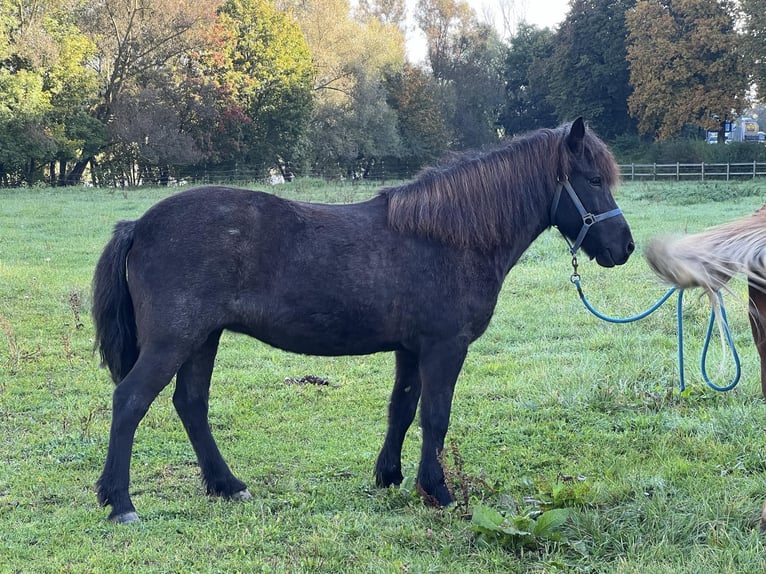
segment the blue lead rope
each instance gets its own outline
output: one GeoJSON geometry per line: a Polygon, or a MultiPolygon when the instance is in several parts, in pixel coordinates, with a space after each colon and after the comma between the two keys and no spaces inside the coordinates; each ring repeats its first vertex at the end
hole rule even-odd
{"type": "MultiPolygon", "coordinates": [[[[570,279],[577,289],[580,298],[587,310],[600,319],[611,323],[624,324],[634,322],[649,316],[666,302],[674,292],[678,291],[677,306],[678,347],[679,373],[679,388],[681,392],[685,391],[683,324],[682,304],[683,300],[683,290],[670,289],[653,305],[645,311],[633,316],[625,318],[617,318],[605,315],[594,308],[588,300],[583,291],[580,281],[580,276],[575,272],[570,279]]],[[[735,364],[735,376],[728,385],[720,386],[712,382],[708,375],[706,366],[708,349],[712,336],[715,314],[713,309],[711,312],[700,360],[700,368],[704,380],[711,389],[722,392],[731,390],[737,385],[741,376],[741,364],[730,330],[720,290],[717,294],[725,338],[735,364]]]]}
{"type": "Polygon", "coordinates": [[[585,296],[581,286],[579,276],[573,276],[571,280],[576,287],[581,300],[589,311],[598,318],[608,322],[622,324],[630,323],[645,318],[658,309],[677,289],[671,288],[661,297],[659,301],[643,312],[633,316],[625,318],[617,318],[605,315],[601,313],[592,306],[585,296]]]}
{"type": "MultiPolygon", "coordinates": [[[[700,368],[704,379],[709,387],[717,391],[728,391],[734,388],[740,379],[741,371],[740,360],[735,347],[730,331],[721,293],[720,290],[717,294],[721,316],[721,321],[727,345],[731,351],[735,366],[735,376],[730,384],[723,386],[718,386],[711,382],[706,371],[706,361],[707,353],[712,334],[714,321],[714,314],[712,310],[702,351],[700,363],[700,368]]],[[[679,299],[678,312],[680,316],[681,300],[681,292],[679,292],[679,299]]],[[[679,323],[679,334],[681,331],[681,323],[679,323]]],[[[679,339],[681,346],[683,339],[679,339]]],[[[681,385],[683,385],[683,379],[681,379],[681,385]]]]}

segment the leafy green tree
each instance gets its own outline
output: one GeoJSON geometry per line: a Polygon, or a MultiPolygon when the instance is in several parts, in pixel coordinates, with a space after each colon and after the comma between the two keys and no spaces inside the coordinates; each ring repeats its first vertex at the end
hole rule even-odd
{"type": "Polygon", "coordinates": [[[456,148],[478,148],[497,142],[499,133],[499,121],[503,104],[503,59],[505,50],[496,32],[491,26],[479,23],[473,10],[462,0],[418,0],[415,18],[427,38],[428,56],[434,77],[441,86],[441,103],[444,107],[456,148]]]}
{"type": "Polygon", "coordinates": [[[371,77],[358,70],[351,96],[345,105],[324,101],[319,104],[311,125],[310,140],[313,144],[310,156],[313,167],[325,173],[333,173],[354,178],[362,178],[370,176],[379,164],[389,158],[398,157],[401,151],[396,112],[388,105],[385,89],[379,77],[371,77]]]}
{"type": "Polygon", "coordinates": [[[77,135],[87,131],[89,103],[97,91],[95,76],[84,69],[84,63],[94,56],[92,47],[75,26],[72,16],[75,5],[73,1],[54,2],[42,0],[35,2],[20,0],[7,0],[0,4],[0,99],[4,104],[0,117],[0,127],[3,137],[0,141],[0,170],[5,181],[9,183],[30,182],[41,177],[43,166],[49,165],[52,183],[56,160],[63,162],[82,144],[77,135]]]}
{"type": "Polygon", "coordinates": [[[43,76],[33,70],[18,69],[14,71],[4,68],[0,70],[0,154],[0,180],[6,185],[14,185],[35,180],[39,162],[46,162],[53,158],[56,150],[55,143],[46,130],[45,117],[51,110],[49,95],[43,90],[43,76]]]}
{"type": "Polygon", "coordinates": [[[511,40],[507,50],[504,64],[505,100],[500,122],[508,136],[543,127],[551,127],[557,124],[556,108],[548,101],[549,87],[548,63],[553,51],[554,32],[547,28],[541,29],[535,26],[522,23],[511,40]]]}
{"type": "Polygon", "coordinates": [[[631,91],[629,67],[627,60],[625,14],[635,5],[635,0],[573,0],[570,5],[570,11],[554,36],[554,48],[545,70],[540,65],[535,72],[546,74],[548,78],[549,93],[547,100],[555,108],[559,121],[571,120],[579,116],[586,117],[590,125],[604,137],[609,138],[636,131],[635,122],[628,113],[627,101],[631,91]]]}
{"type": "Polygon", "coordinates": [[[486,147],[498,142],[501,126],[500,121],[504,100],[503,68],[505,49],[496,32],[491,26],[478,24],[463,39],[465,46],[459,57],[452,62],[449,85],[453,95],[454,106],[452,114],[452,126],[457,146],[464,149],[486,147]]]}
{"type": "Polygon", "coordinates": [[[316,73],[314,78],[315,108],[303,145],[302,160],[305,167],[325,171],[368,174],[374,163],[381,161],[382,157],[397,153],[400,148],[395,115],[388,105],[382,79],[389,71],[400,69],[404,62],[404,37],[401,27],[401,3],[396,1],[366,2],[360,5],[353,19],[348,0],[305,0],[292,3],[312,55],[316,73]]]}
{"type": "Polygon", "coordinates": [[[97,105],[99,85],[97,73],[86,64],[95,56],[95,46],[78,30],[68,14],[57,19],[53,33],[58,45],[58,59],[46,75],[46,88],[51,98],[51,109],[46,118],[46,123],[55,137],[57,150],[55,159],[58,164],[58,179],[55,180],[56,166],[52,163],[49,170],[51,183],[66,184],[67,164],[77,159],[83,150],[87,150],[88,155],[97,153],[107,142],[107,131],[103,123],[96,118],[92,113],[97,105]]]}
{"type": "Polygon", "coordinates": [[[759,99],[763,100],[766,96],[766,6],[763,0],[739,0],[739,4],[743,26],[742,43],[748,59],[747,63],[749,71],[756,86],[759,99]]]}
{"type": "Polygon", "coordinates": [[[628,61],[630,65],[630,80],[635,90],[629,98],[629,111],[638,121],[638,131],[662,140],[677,136],[687,124],[708,130],[720,129],[722,120],[740,112],[745,106],[749,81],[739,35],[736,33],[730,3],[716,0],[639,0],[627,16],[628,42],[628,61]]]}
{"type": "Polygon", "coordinates": [[[241,110],[243,123],[229,122],[229,127],[237,130],[239,155],[232,158],[260,168],[277,165],[284,167],[290,164],[312,110],[314,71],[310,52],[300,29],[288,12],[278,10],[268,0],[227,0],[220,9],[219,22],[225,41],[215,55],[217,62],[211,62],[211,69],[222,89],[229,97],[229,111],[241,110]]]}
{"type": "Polygon", "coordinates": [[[397,123],[402,149],[400,156],[396,161],[404,173],[410,173],[427,164],[433,163],[444,155],[452,143],[452,137],[440,96],[441,88],[430,74],[418,67],[407,65],[402,70],[390,72],[386,78],[389,105],[397,113],[397,123]]]}

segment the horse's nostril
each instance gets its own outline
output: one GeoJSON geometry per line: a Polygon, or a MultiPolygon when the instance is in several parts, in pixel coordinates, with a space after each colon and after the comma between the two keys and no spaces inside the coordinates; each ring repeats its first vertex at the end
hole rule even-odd
{"type": "Polygon", "coordinates": [[[627,250],[628,254],[632,254],[635,249],[635,245],[633,241],[629,241],[627,245],[627,250]]]}

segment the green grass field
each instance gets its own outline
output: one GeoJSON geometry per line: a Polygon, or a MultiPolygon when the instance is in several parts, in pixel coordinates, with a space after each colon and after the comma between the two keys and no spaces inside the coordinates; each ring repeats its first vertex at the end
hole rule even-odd
{"type": "MultiPolygon", "coordinates": [[[[402,489],[376,490],[371,470],[385,431],[385,412],[393,374],[393,357],[311,358],[284,353],[242,336],[225,334],[218,357],[211,402],[211,425],[227,460],[253,493],[253,500],[237,504],[204,496],[194,455],[171,403],[172,385],[162,393],[138,429],[134,450],[131,492],[142,521],[132,526],[112,525],[96,502],[92,487],[102,468],[108,437],[112,384],[94,356],[89,287],[94,265],[117,219],[135,218],[172,190],[29,190],[0,190],[0,572],[403,572],[753,573],[766,571],[766,549],[757,523],[766,491],[766,406],[760,395],[759,366],[749,331],[744,281],[737,281],[726,303],[743,366],[743,379],[733,392],[715,393],[702,382],[697,364],[709,310],[706,301],[690,294],[685,302],[687,392],[678,393],[675,298],[648,319],[629,325],[606,324],[585,311],[569,281],[570,259],[558,232],[545,232],[508,276],[491,328],[471,349],[457,388],[448,438],[463,464],[449,456],[445,463],[468,494],[468,504],[442,511],[424,507],[411,487],[419,454],[419,429],[414,425],[404,446],[405,482],[402,489]],[[537,536],[524,546],[513,531],[480,534],[465,514],[477,509],[505,516],[506,526],[533,510],[565,507],[570,514],[553,536],[537,536]],[[289,384],[285,380],[312,374],[328,379],[330,386],[289,384]]],[[[651,305],[663,292],[640,255],[647,238],[666,232],[690,233],[755,211],[766,199],[761,183],[625,185],[616,193],[637,239],[638,252],[626,266],[608,271],[582,260],[579,273],[591,302],[611,315],[631,315],[651,305]]],[[[362,199],[371,189],[298,185],[279,187],[280,195],[325,201],[362,199]]],[[[713,344],[709,370],[717,374],[721,351],[713,344]]],[[[720,373],[718,383],[728,380],[732,369],[720,373]]]]}

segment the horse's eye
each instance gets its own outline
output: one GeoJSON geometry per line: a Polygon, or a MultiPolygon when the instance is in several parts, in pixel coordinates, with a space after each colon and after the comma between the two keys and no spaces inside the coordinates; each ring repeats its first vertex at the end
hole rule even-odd
{"type": "Polygon", "coordinates": [[[589,183],[594,186],[598,187],[602,185],[602,181],[600,177],[594,177],[589,179],[589,183]]]}

